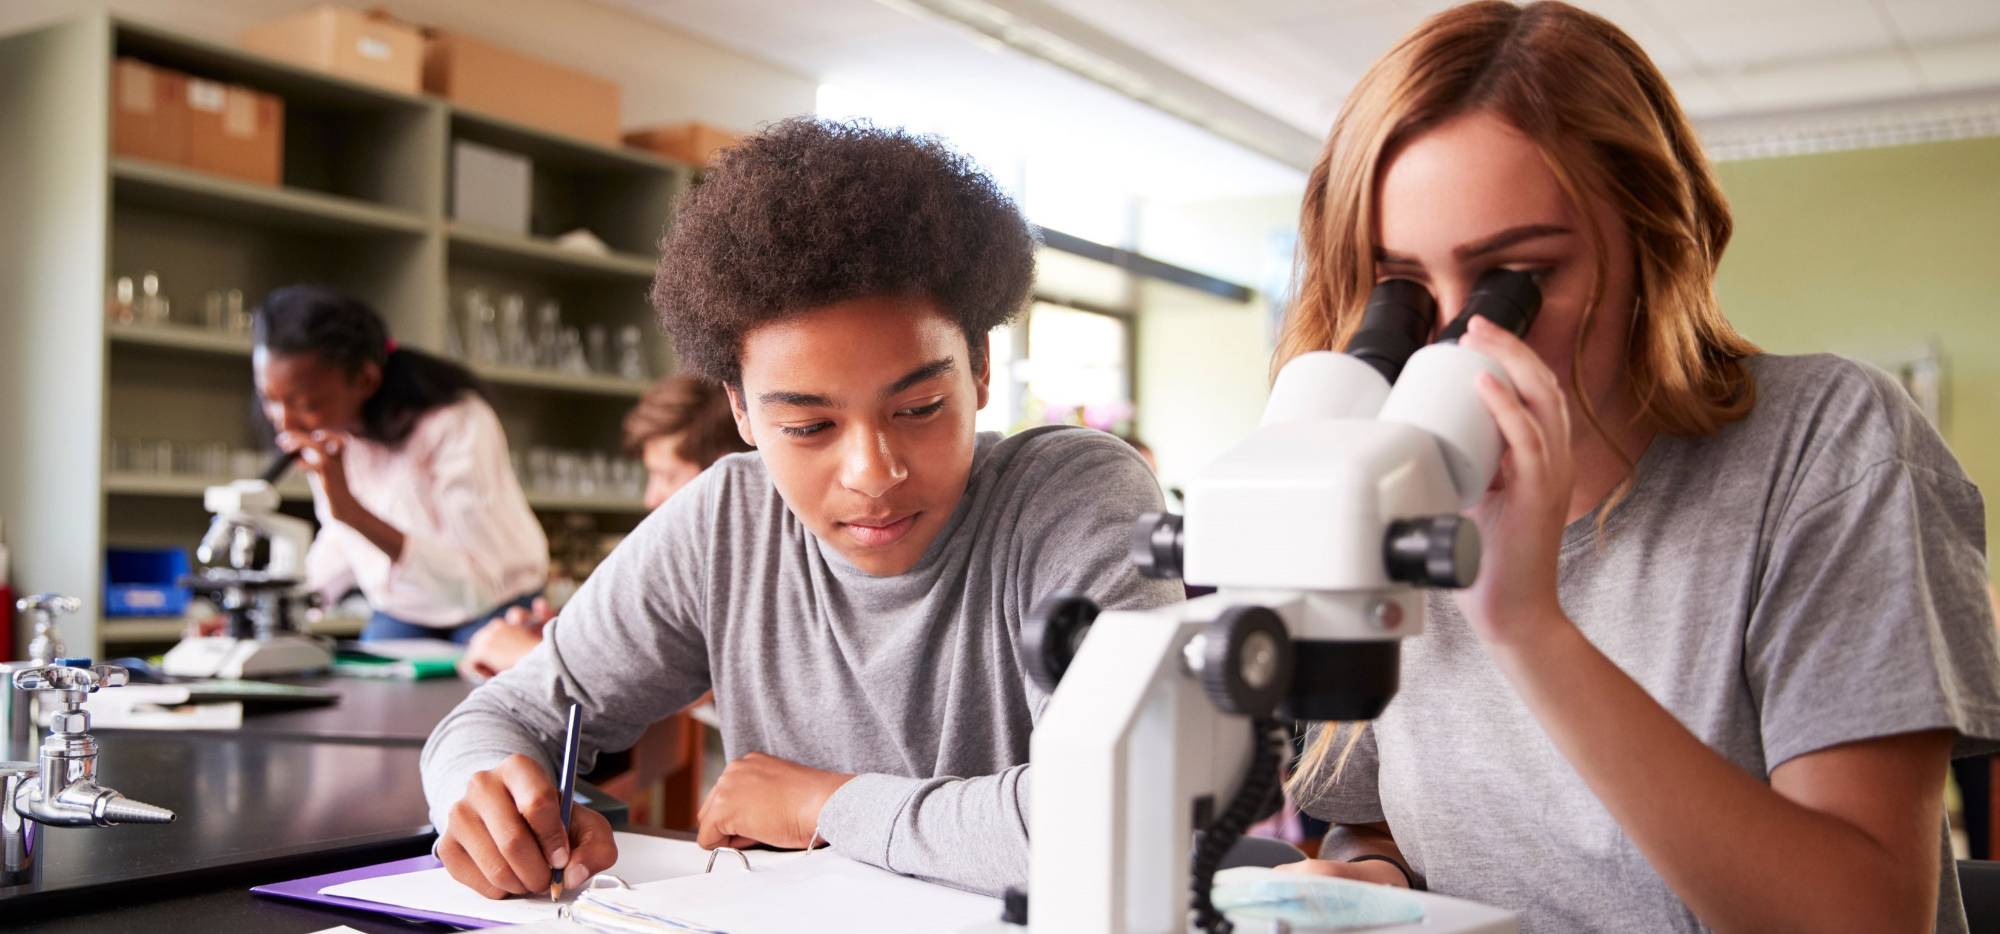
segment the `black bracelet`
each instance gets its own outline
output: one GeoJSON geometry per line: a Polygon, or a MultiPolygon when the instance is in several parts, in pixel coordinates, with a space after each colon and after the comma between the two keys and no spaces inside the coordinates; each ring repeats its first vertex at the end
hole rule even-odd
{"type": "Polygon", "coordinates": [[[1349,864],[1367,861],[1381,861],[1386,862],[1398,869],[1405,879],[1407,887],[1411,890],[1420,891],[1424,890],[1424,886],[1418,882],[1413,872],[1402,862],[1390,856],[1381,854],[1366,854],[1346,860],[1349,864]]]}

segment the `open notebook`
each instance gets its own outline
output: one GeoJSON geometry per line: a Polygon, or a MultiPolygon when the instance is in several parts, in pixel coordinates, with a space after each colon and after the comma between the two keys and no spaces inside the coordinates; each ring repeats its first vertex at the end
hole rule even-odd
{"type": "Polygon", "coordinates": [[[739,869],[671,879],[625,889],[594,887],[580,894],[572,907],[572,917],[593,929],[638,934],[689,932],[696,934],[774,934],[809,930],[822,934],[930,934],[955,931],[998,920],[1002,907],[998,900],[904,877],[821,850],[744,872],[739,869]]]}
{"type": "MultiPolygon", "coordinates": [[[[727,852],[715,861],[714,872],[704,873],[711,856],[692,842],[619,832],[619,862],[585,893],[564,898],[580,912],[592,912],[593,925],[632,931],[725,931],[731,934],[800,930],[935,931],[999,917],[999,901],[925,883],[860,864],[825,850],[809,853],[748,851],[751,872],[727,852]],[[613,875],[630,888],[607,887],[613,875]],[[893,906],[887,919],[880,917],[884,906],[893,906]]],[[[555,921],[563,903],[535,897],[489,900],[454,881],[442,868],[350,880],[319,889],[319,895],[362,901],[426,915],[478,920],[497,925],[523,925],[555,921]]]]}

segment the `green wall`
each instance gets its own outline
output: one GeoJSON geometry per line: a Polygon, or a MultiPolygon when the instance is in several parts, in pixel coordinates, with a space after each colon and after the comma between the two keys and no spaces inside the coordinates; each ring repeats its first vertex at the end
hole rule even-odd
{"type": "Polygon", "coordinates": [[[1913,356],[1930,339],[1941,345],[1946,379],[1940,429],[1985,498],[1990,574],[2000,527],[2000,139],[1979,139],[1805,156],[1722,163],[1715,168],[1735,215],[1736,232],[1722,263],[1718,291],[1725,313],[1745,334],[1772,353],[1831,351],[1878,363],[1913,356]]]}

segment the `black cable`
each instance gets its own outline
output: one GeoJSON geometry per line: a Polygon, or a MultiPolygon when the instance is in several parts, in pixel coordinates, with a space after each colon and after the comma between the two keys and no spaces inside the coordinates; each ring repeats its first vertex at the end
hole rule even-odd
{"type": "Polygon", "coordinates": [[[1263,814],[1279,786],[1280,766],[1289,753],[1290,735],[1277,719],[1267,717],[1252,720],[1253,747],[1251,759],[1242,782],[1229,803],[1209,825],[1197,832],[1191,862],[1191,914],[1194,925],[1207,934],[1230,934],[1234,927],[1212,903],[1211,892],[1214,876],[1224,858],[1242,836],[1263,814]]]}

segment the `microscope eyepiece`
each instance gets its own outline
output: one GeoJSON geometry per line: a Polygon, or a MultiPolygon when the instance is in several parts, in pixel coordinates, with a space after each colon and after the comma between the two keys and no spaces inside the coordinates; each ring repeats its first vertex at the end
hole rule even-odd
{"type": "Polygon", "coordinates": [[[266,483],[275,485],[289,470],[299,456],[299,451],[282,451],[277,454],[269,461],[259,477],[266,483]]]}
{"type": "Polygon", "coordinates": [[[1480,276],[1467,300],[1463,310],[1447,327],[1440,337],[1440,342],[1455,342],[1464,335],[1473,316],[1482,316],[1518,336],[1525,336],[1541,306],[1541,293],[1533,274],[1517,270],[1493,269],[1480,276]]]}
{"type": "Polygon", "coordinates": [[[1393,385],[1409,357],[1424,346],[1436,319],[1436,304],[1429,291],[1417,282],[1406,279],[1389,279],[1377,284],[1371,292],[1358,329],[1348,343],[1346,353],[1369,364],[1393,385]]]}

